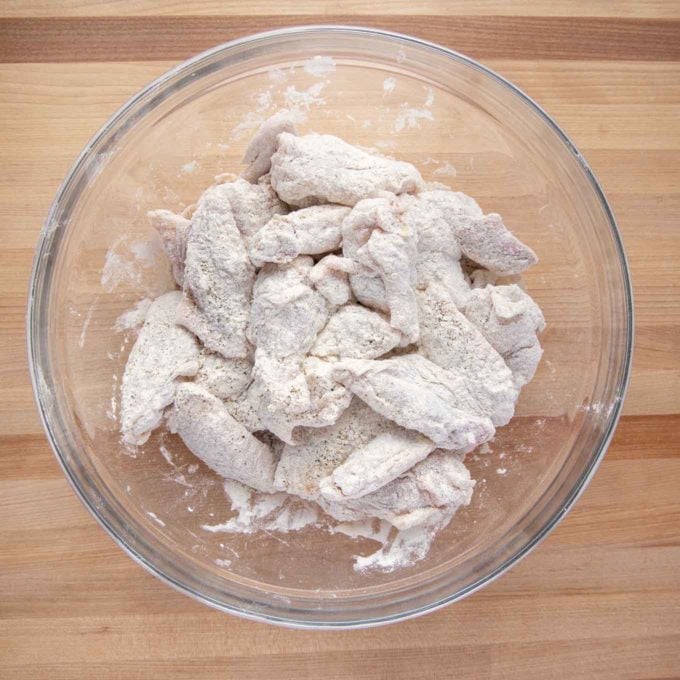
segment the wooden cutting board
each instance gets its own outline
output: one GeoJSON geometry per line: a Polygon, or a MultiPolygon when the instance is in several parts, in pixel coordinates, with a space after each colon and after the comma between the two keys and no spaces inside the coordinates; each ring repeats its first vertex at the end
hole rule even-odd
{"type": "Polygon", "coordinates": [[[351,678],[663,678],[680,677],[680,2],[669,0],[575,0],[571,2],[487,0],[266,1],[84,0],[0,0],[0,676],[7,679],[208,678],[346,679],[351,678]],[[547,109],[576,141],[600,179],[621,225],[633,275],[636,299],[636,351],[632,384],[617,435],[594,481],[566,520],[535,552],[498,581],[467,600],[417,620],[369,631],[326,633],[292,631],[240,620],[214,612],[176,593],[141,570],[113,544],[73,495],[47,444],[34,407],[26,365],[24,323],[27,282],[38,232],[56,188],[82,146],[110,113],[148,81],[200,50],[247,33],[303,23],[354,23],[397,30],[447,45],[479,59],[520,86],[547,109]]]}

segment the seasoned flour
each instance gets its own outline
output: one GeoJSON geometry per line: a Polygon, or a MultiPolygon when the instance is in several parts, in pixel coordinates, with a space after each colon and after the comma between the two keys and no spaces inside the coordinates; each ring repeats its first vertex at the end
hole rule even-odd
{"type": "MultiPolygon", "coordinates": [[[[475,483],[464,463],[465,454],[493,439],[496,429],[510,422],[521,388],[532,378],[542,354],[538,338],[545,325],[540,308],[518,284],[498,285],[498,277],[516,276],[538,261],[534,253],[505,227],[499,214],[484,214],[473,198],[438,185],[427,185],[413,165],[361,149],[331,135],[297,135],[294,115],[283,109],[261,125],[247,149],[242,177],[220,178],[199,197],[191,215],[176,215],[162,208],[149,213],[150,224],[158,231],[178,289],[142,303],[119,322],[125,328],[146,318],[125,367],[121,390],[121,434],[128,444],[142,444],[163,421],[200,460],[221,476],[235,516],[227,521],[203,526],[206,532],[284,532],[322,525],[347,536],[370,538],[381,546],[373,554],[356,558],[355,569],[390,571],[423,560],[437,534],[472,497],[475,483]]],[[[428,114],[435,93],[428,91],[424,110],[403,109],[396,125],[414,126],[428,114]]],[[[327,73],[335,67],[332,60],[317,58],[304,66],[309,73],[327,73]]],[[[396,86],[387,79],[383,88],[388,97],[396,86]]]]}

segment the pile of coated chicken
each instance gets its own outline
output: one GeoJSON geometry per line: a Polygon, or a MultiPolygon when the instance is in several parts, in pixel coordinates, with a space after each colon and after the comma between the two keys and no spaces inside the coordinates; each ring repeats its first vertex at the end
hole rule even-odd
{"type": "Polygon", "coordinates": [[[378,517],[399,529],[446,526],[458,507],[469,504],[474,484],[463,462],[464,455],[494,436],[495,429],[511,420],[520,389],[532,378],[542,353],[537,335],[545,326],[540,308],[517,283],[499,285],[499,277],[514,277],[537,261],[535,254],[508,231],[497,214],[484,214],[472,198],[439,185],[426,185],[415,167],[351,145],[332,135],[297,134],[285,110],[263,123],[248,147],[242,177],[211,186],[183,216],[159,209],[149,215],[160,235],[179,289],[155,299],[128,359],[122,383],[121,429],[125,443],[142,444],[164,420],[194,454],[221,476],[265,493],[284,492],[316,503],[330,516],[342,522],[378,517]]]}

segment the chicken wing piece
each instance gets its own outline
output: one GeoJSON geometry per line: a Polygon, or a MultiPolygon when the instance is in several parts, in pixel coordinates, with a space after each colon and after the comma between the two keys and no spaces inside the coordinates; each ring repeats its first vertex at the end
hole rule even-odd
{"type": "Polygon", "coordinates": [[[233,399],[242,394],[252,381],[252,367],[253,363],[250,358],[236,359],[226,359],[220,355],[203,350],[200,357],[200,367],[194,381],[216,396],[222,399],[233,399]]]}
{"type": "Polygon", "coordinates": [[[436,448],[433,442],[419,433],[397,427],[377,436],[364,446],[354,450],[347,459],[328,476],[319,482],[322,496],[330,501],[340,501],[359,498],[377,490],[403,474],[425,458],[436,448]]]}
{"type": "Polygon", "coordinates": [[[463,452],[467,452],[491,438],[495,431],[492,421],[485,413],[470,382],[462,376],[454,375],[419,355],[410,354],[382,360],[343,359],[338,362],[333,376],[372,408],[385,417],[408,429],[415,430],[425,435],[442,448],[463,452]]]}
{"type": "Polygon", "coordinates": [[[516,284],[498,286],[490,285],[474,289],[464,310],[465,315],[479,330],[493,348],[501,355],[512,372],[516,387],[520,388],[532,379],[543,353],[537,335],[545,329],[545,322],[542,312],[533,299],[516,284]]]}
{"type": "MultiPolygon", "coordinates": [[[[342,245],[344,258],[356,261],[358,251],[366,244],[374,230],[378,228],[390,233],[397,233],[401,230],[397,218],[397,210],[399,206],[394,195],[389,195],[359,201],[343,222],[342,245]]],[[[372,308],[385,312],[389,311],[386,299],[386,293],[384,283],[378,272],[356,262],[356,270],[350,274],[350,285],[357,299],[363,304],[372,308]]]]}
{"type": "Polygon", "coordinates": [[[371,493],[356,499],[349,499],[339,502],[320,497],[316,501],[326,513],[341,521],[353,521],[375,517],[386,520],[402,531],[415,527],[450,519],[458,508],[469,504],[475,484],[464,464],[455,455],[438,450],[432,453],[404,474],[371,493]]]}
{"type": "MultiPolygon", "coordinates": [[[[438,202],[430,198],[444,192],[422,192],[414,197],[404,196],[402,202],[405,206],[404,220],[417,235],[417,254],[415,260],[418,289],[425,289],[431,282],[443,285],[458,307],[462,306],[465,302],[470,289],[460,263],[461,251],[457,240],[438,202]]],[[[461,212],[468,207],[462,197],[459,201],[461,212]]],[[[463,194],[447,193],[466,198],[463,194]]],[[[452,214],[452,206],[445,214],[452,214]]]]}
{"type": "Polygon", "coordinates": [[[481,218],[463,217],[456,222],[455,232],[462,251],[467,257],[482,266],[500,275],[506,276],[518,274],[537,263],[538,259],[535,253],[518,239],[506,228],[499,214],[491,213],[481,218]]]}
{"type": "Polygon", "coordinates": [[[420,193],[420,198],[437,206],[449,224],[463,254],[478,264],[500,275],[510,275],[519,274],[538,261],[535,253],[512,234],[504,225],[500,216],[494,213],[484,215],[479,207],[473,199],[461,193],[439,190],[420,193]]]}
{"type": "Polygon", "coordinates": [[[446,220],[450,223],[457,217],[465,216],[481,218],[484,214],[481,208],[473,198],[461,192],[456,192],[443,187],[424,191],[418,194],[418,198],[423,201],[435,206],[439,209],[446,220]]]}
{"type": "Polygon", "coordinates": [[[342,243],[342,221],[351,210],[345,206],[327,205],[319,205],[295,211],[284,216],[275,216],[251,238],[249,249],[250,259],[256,267],[260,267],[266,262],[284,263],[292,260],[300,254],[321,254],[337,250],[342,243]]]}
{"type": "Polygon", "coordinates": [[[184,282],[184,298],[178,310],[177,321],[195,334],[208,349],[221,354],[226,358],[244,358],[248,356],[249,348],[246,333],[249,317],[250,299],[255,273],[232,213],[228,185],[223,184],[209,189],[204,193],[193,215],[187,242],[184,282]]]}
{"type": "Polygon", "coordinates": [[[152,432],[161,422],[164,409],[174,400],[177,376],[194,376],[199,369],[199,349],[194,337],[184,329],[175,325],[176,312],[182,297],[180,291],[174,291],[158,297],[150,306],[143,326],[131,351],[123,374],[121,390],[121,429],[124,441],[131,444],[143,444],[152,432]]]}
{"type": "Polygon", "coordinates": [[[275,215],[288,213],[288,207],[279,200],[270,183],[269,175],[263,175],[255,185],[241,178],[219,185],[221,197],[229,202],[235,225],[243,237],[246,243],[275,215]]]}
{"type": "Polygon", "coordinates": [[[415,295],[417,279],[416,265],[417,247],[417,234],[405,218],[406,206],[413,197],[385,194],[379,197],[362,201],[354,207],[343,223],[343,255],[356,262],[357,270],[350,277],[350,284],[357,299],[365,305],[390,314],[390,324],[404,335],[401,344],[405,345],[416,341],[418,336],[417,305],[415,295]]]}
{"type": "Polygon", "coordinates": [[[311,270],[309,274],[309,280],[317,291],[322,294],[331,308],[336,308],[348,302],[351,297],[351,290],[349,282],[349,275],[356,272],[356,263],[352,260],[334,255],[327,255],[318,262],[311,270]]]}
{"type": "Polygon", "coordinates": [[[180,287],[183,285],[187,235],[191,220],[165,209],[160,209],[148,212],[148,217],[153,228],[159,233],[163,248],[170,263],[174,280],[180,287]]]}
{"type": "Polygon", "coordinates": [[[291,111],[283,109],[279,111],[264,122],[259,128],[251,140],[245,152],[242,162],[248,165],[241,174],[244,179],[250,182],[255,182],[260,177],[268,173],[271,166],[271,158],[276,150],[278,135],[284,132],[296,135],[294,116],[291,111]]]}
{"type": "Polygon", "coordinates": [[[398,194],[415,191],[422,185],[422,179],[415,167],[408,163],[393,160],[369,153],[331,135],[311,134],[299,137],[285,132],[278,136],[278,147],[271,159],[271,184],[281,199],[292,206],[304,207],[319,203],[332,203],[353,206],[362,199],[374,196],[383,190],[398,194]]]}
{"type": "Polygon", "coordinates": [[[222,401],[200,386],[192,383],[182,383],[176,390],[174,407],[168,421],[171,431],[177,433],[191,451],[209,467],[223,477],[237,481],[260,491],[273,492],[273,480],[276,463],[273,451],[233,418],[222,401]]]}
{"type": "Polygon", "coordinates": [[[265,267],[259,272],[255,287],[250,316],[249,337],[259,350],[264,351],[273,357],[281,358],[296,355],[303,355],[309,350],[328,317],[328,306],[324,297],[308,284],[308,273],[311,268],[311,258],[309,264],[298,262],[303,258],[299,258],[282,270],[271,266],[265,267]]]}
{"type": "Polygon", "coordinates": [[[355,398],[334,423],[326,427],[304,429],[300,430],[296,445],[285,445],[282,451],[275,475],[275,488],[308,499],[314,500],[319,497],[319,482],[345,461],[352,451],[365,445],[379,433],[395,426],[355,398]]]}
{"type": "Polygon", "coordinates": [[[490,417],[495,426],[507,424],[514,414],[514,408],[519,392],[513,380],[513,376],[501,356],[484,337],[480,330],[459,311],[444,288],[432,283],[427,289],[418,292],[421,336],[419,352],[431,361],[454,374],[466,377],[473,386],[474,392],[485,414],[490,417]]]}
{"type": "MultiPolygon", "coordinates": [[[[404,346],[418,341],[419,333],[417,302],[415,292],[416,280],[415,261],[411,256],[408,241],[399,234],[374,230],[367,242],[357,253],[357,262],[366,269],[379,275],[385,289],[385,302],[389,312],[391,326],[402,333],[404,346]]],[[[356,280],[351,283],[356,291],[356,280]]]]}
{"type": "Polygon", "coordinates": [[[349,405],[352,398],[351,392],[333,378],[334,365],[314,357],[302,358],[296,355],[281,359],[274,359],[258,350],[256,354],[254,381],[249,390],[249,396],[261,420],[267,428],[286,443],[293,444],[299,440],[299,428],[305,427],[320,428],[333,424],[349,405]]]}
{"type": "Polygon", "coordinates": [[[268,428],[284,441],[294,442],[294,428],[301,426],[320,427],[334,421],[349,403],[352,395],[332,378],[330,369],[324,369],[325,362],[311,358],[306,361],[302,359],[314,342],[320,329],[325,325],[329,313],[326,299],[308,284],[313,262],[310,257],[299,257],[285,265],[266,264],[258,274],[251,311],[250,336],[257,348],[255,355],[254,381],[249,391],[259,416],[268,428]]]}
{"type": "Polygon", "coordinates": [[[350,304],[339,309],[329,320],[325,327],[320,333],[311,349],[311,354],[321,357],[344,357],[364,359],[371,359],[379,357],[400,344],[401,340],[401,333],[392,327],[388,321],[380,314],[361,306],[350,304]]]}
{"type": "Polygon", "coordinates": [[[360,248],[366,244],[376,228],[388,233],[399,233],[411,239],[413,234],[408,224],[399,219],[404,212],[405,201],[401,201],[393,194],[382,191],[379,196],[363,200],[356,204],[342,222],[342,243],[343,255],[349,259],[355,259],[360,248]]]}

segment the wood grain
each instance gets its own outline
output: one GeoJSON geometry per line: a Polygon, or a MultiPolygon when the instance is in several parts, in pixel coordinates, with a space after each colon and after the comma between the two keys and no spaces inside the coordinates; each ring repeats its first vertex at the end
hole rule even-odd
{"type": "MultiPolygon", "coordinates": [[[[674,61],[680,59],[680,21],[661,19],[554,17],[441,16],[433,15],[404,16],[331,14],[323,16],[323,23],[354,25],[383,28],[402,33],[415,33],[421,38],[449,46],[476,59],[500,58],[568,59],[575,55],[581,59],[674,61]]],[[[321,23],[318,15],[269,15],[265,19],[243,15],[203,17],[146,17],[10,18],[0,19],[0,62],[24,62],[77,61],[85,53],[89,61],[128,61],[169,59],[182,60],[217,44],[256,32],[289,26],[321,23]],[[175,39],[181,31],[182,40],[175,39]]]]}
{"type": "Polygon", "coordinates": [[[87,678],[403,678],[635,678],[651,680],[680,677],[680,457],[680,125],[680,3],[657,1],[501,2],[497,0],[339,2],[303,0],[279,3],[273,17],[265,0],[204,0],[189,4],[178,0],[30,1],[1,0],[0,5],[0,231],[0,678],[87,678]],[[220,615],[174,592],[142,571],[110,541],[73,495],[47,445],[33,403],[23,344],[26,287],[37,234],[56,188],[80,149],[114,109],[150,80],[193,53],[230,38],[287,24],[337,22],[387,27],[446,44],[481,59],[537,99],[574,138],[601,181],[619,221],[631,265],[636,297],[636,355],[626,411],[609,451],[591,485],[561,526],[530,556],[497,582],[462,602],[417,620],[379,629],[329,634],[289,631],[220,615]]]}
{"type": "MultiPolygon", "coordinates": [[[[468,15],[475,16],[568,16],[591,17],[668,18],[678,18],[677,3],[660,0],[576,0],[566,3],[549,0],[534,0],[530,3],[523,3],[519,12],[516,3],[493,0],[459,0],[455,2],[443,2],[439,0],[379,0],[369,3],[359,0],[300,0],[276,4],[276,12],[282,15],[312,14],[324,19],[329,15],[337,14],[339,7],[346,15],[360,16],[371,14],[407,16],[429,15],[444,16],[468,15]]],[[[194,0],[190,4],[179,0],[61,0],[57,13],[53,4],[44,0],[0,0],[0,16],[14,17],[75,16],[226,16],[242,15],[268,17],[272,12],[271,0],[194,0]]]]}

